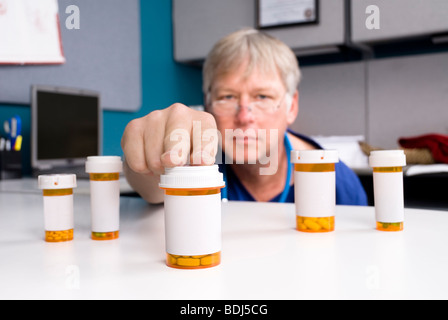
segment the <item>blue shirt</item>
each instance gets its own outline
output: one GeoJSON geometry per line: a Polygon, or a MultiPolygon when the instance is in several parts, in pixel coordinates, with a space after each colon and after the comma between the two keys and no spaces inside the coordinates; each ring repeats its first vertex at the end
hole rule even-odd
{"type": "MultiPolygon", "coordinates": [[[[336,205],[354,205],[367,206],[368,202],[366,193],[357,175],[346,165],[342,162],[338,162],[335,167],[336,175],[336,205]]],[[[227,196],[228,200],[235,201],[256,201],[253,197],[242,184],[229,165],[224,164],[220,164],[220,171],[223,172],[226,180],[227,196]]],[[[318,143],[308,137],[289,131],[292,134],[315,147],[317,149],[323,149],[318,143]]],[[[291,186],[285,202],[294,203],[294,186],[291,186]]],[[[269,201],[271,202],[279,202],[281,195],[281,193],[269,201]]]]}

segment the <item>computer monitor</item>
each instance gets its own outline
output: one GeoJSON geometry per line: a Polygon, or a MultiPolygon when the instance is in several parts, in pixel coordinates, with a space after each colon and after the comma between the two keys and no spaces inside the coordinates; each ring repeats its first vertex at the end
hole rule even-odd
{"type": "Polygon", "coordinates": [[[87,156],[101,155],[102,149],[102,113],[100,103],[100,94],[94,91],[71,88],[66,88],[50,86],[32,86],[32,104],[31,108],[32,124],[32,156],[31,163],[34,175],[47,172],[54,173],[73,171],[76,167],[80,168],[84,166],[87,156]]]}

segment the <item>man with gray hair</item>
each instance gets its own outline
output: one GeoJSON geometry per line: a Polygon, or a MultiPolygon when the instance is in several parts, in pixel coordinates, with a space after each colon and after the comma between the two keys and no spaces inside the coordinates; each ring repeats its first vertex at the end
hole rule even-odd
{"type": "MultiPolygon", "coordinates": [[[[159,179],[165,168],[188,164],[197,165],[209,165],[215,163],[217,152],[222,151],[222,157],[218,153],[218,161],[226,181],[226,187],[221,194],[229,200],[294,202],[293,167],[289,160],[290,150],[302,150],[323,149],[317,143],[305,136],[293,132],[287,129],[297,118],[299,110],[299,94],[298,87],[301,76],[297,58],[289,47],[277,39],[255,29],[243,29],[227,36],[216,43],[206,59],[203,69],[203,88],[206,112],[193,110],[181,104],[175,104],[165,109],[154,111],[144,117],[131,121],[126,128],[122,140],[122,146],[125,156],[125,173],[130,184],[149,203],[163,203],[163,193],[158,187],[159,179]]],[[[367,197],[357,176],[343,163],[337,163],[336,168],[336,204],[353,205],[367,205],[367,197]]]]}

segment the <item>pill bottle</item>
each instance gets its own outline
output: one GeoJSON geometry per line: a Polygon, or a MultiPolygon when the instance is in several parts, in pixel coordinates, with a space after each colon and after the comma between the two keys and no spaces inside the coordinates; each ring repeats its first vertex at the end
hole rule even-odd
{"type": "Polygon", "coordinates": [[[93,240],[113,240],[119,238],[120,202],[120,185],[119,176],[123,169],[122,159],[117,156],[92,156],[87,158],[86,165],[86,171],[90,176],[90,191],[91,213],[91,224],[92,232],[91,236],[93,240]]]}
{"type": "Polygon", "coordinates": [[[170,267],[182,269],[197,269],[213,267],[219,265],[221,261],[221,190],[224,186],[223,175],[219,172],[217,164],[212,166],[189,166],[170,168],[165,169],[165,174],[161,176],[160,188],[164,190],[165,230],[166,251],[167,255],[166,264],[170,267]]]}
{"type": "Polygon", "coordinates": [[[74,240],[74,228],[73,189],[77,187],[76,179],[76,175],[72,174],[59,174],[55,175],[44,175],[38,176],[38,187],[43,190],[44,223],[45,233],[45,242],[62,242],[74,240]]]}
{"type": "Polygon", "coordinates": [[[336,184],[335,165],[339,160],[337,151],[333,150],[307,150],[299,151],[293,150],[291,153],[291,161],[294,165],[295,204],[296,206],[296,227],[298,231],[313,233],[333,232],[335,228],[336,192],[336,184]]]}
{"type": "Polygon", "coordinates": [[[406,157],[403,150],[385,150],[381,151],[372,151],[369,158],[370,165],[373,169],[374,195],[375,206],[376,226],[377,230],[384,231],[402,231],[404,228],[404,201],[403,178],[403,167],[406,166],[406,157]]]}

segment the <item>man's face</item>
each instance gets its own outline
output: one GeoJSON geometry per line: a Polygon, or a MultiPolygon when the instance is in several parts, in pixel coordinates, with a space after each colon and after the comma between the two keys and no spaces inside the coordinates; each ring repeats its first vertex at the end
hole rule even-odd
{"type": "Polygon", "coordinates": [[[211,105],[209,109],[215,116],[218,129],[222,136],[222,150],[233,158],[233,163],[263,163],[264,159],[273,152],[278,152],[279,145],[283,143],[284,135],[288,125],[287,102],[291,103],[291,99],[286,99],[286,90],[278,72],[261,72],[256,68],[249,76],[245,76],[246,64],[242,64],[237,70],[220,77],[213,83],[211,93],[211,105]],[[237,107],[235,113],[228,115],[219,114],[218,110],[212,107],[214,101],[233,101],[237,107]],[[255,110],[261,101],[270,101],[275,108],[265,111],[255,110]]]}

